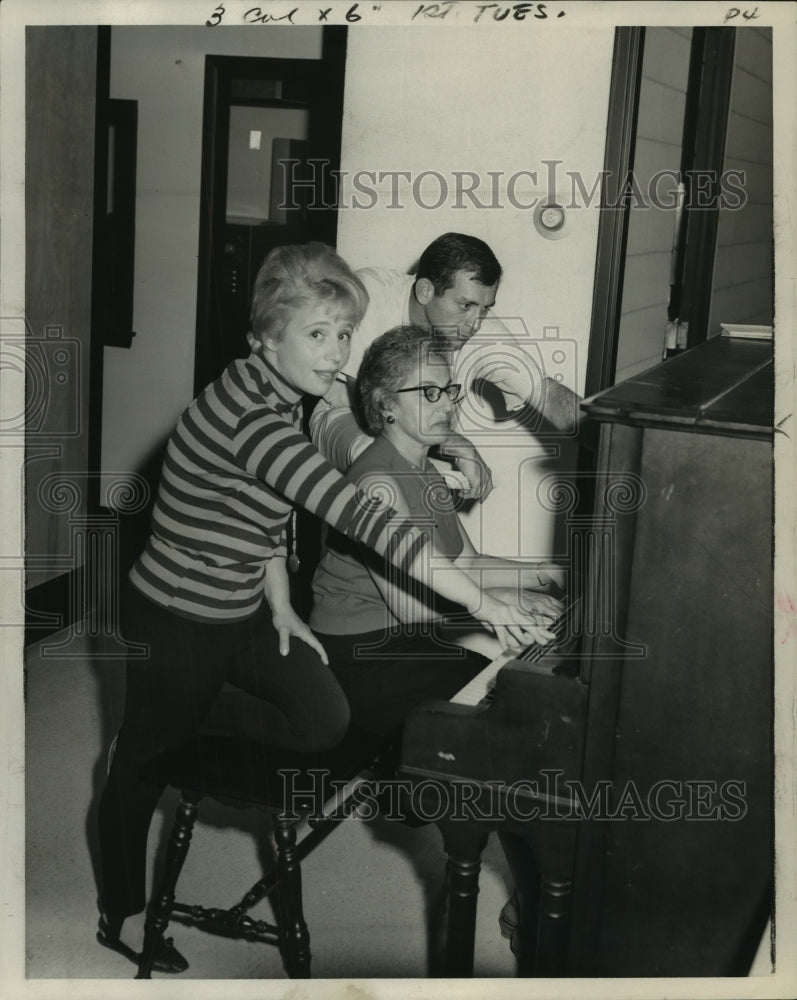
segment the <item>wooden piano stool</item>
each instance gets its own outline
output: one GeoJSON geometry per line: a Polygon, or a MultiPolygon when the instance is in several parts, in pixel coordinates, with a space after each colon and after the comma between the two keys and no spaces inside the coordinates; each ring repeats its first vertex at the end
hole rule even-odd
{"type": "Polygon", "coordinates": [[[150,978],[156,951],[170,920],[234,938],[275,945],[280,949],[287,974],[292,978],[310,978],[310,935],[303,915],[301,862],[355,807],[353,799],[337,798],[332,815],[327,807],[333,791],[373,766],[386,741],[352,727],[339,747],[322,753],[302,754],[270,747],[257,740],[204,731],[193,740],[160,755],[142,769],[142,778],[180,789],[181,795],[167,847],[162,874],[148,905],[143,946],[136,978],[150,978]],[[188,853],[200,801],[207,796],[227,807],[262,809],[272,817],[274,847],[265,853],[276,856],[275,861],[236,904],[227,908],[175,902],[176,885],[188,853]],[[247,911],[269,895],[274,900],[276,924],[251,918],[247,911]],[[296,803],[285,801],[284,771],[290,771],[291,787],[298,792],[296,803]],[[307,833],[297,842],[297,827],[306,816],[307,833]]]}
{"type": "Polygon", "coordinates": [[[472,976],[480,859],[491,830],[497,830],[516,882],[520,921],[511,938],[521,975],[562,976],[566,971],[572,881],[580,816],[572,800],[563,794],[565,781],[580,778],[587,691],[577,676],[560,670],[567,664],[563,657],[549,655],[535,664],[506,657],[497,676],[495,692],[489,706],[473,710],[462,704],[431,702],[411,715],[405,724],[402,772],[414,779],[417,794],[430,800],[429,815],[440,800],[441,786],[450,809],[437,820],[448,859],[448,919],[445,975],[453,977],[472,976]],[[523,744],[515,742],[522,726],[523,744]]]}

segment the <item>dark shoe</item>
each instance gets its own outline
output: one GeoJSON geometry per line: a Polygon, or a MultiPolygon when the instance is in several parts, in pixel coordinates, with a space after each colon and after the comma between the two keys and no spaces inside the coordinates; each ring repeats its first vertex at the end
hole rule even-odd
{"type": "MultiPolygon", "coordinates": [[[[189,963],[174,946],[172,937],[161,940],[152,967],[154,971],[170,974],[179,974],[189,969],[189,963]]],[[[124,956],[135,965],[138,966],[141,956],[117,937],[109,935],[106,923],[101,917],[96,937],[100,944],[124,956]]]]}
{"type": "Polygon", "coordinates": [[[530,951],[528,947],[528,943],[524,938],[520,928],[518,926],[511,935],[510,944],[511,951],[517,962],[517,973],[519,977],[533,977],[536,973],[536,955],[533,949],[530,951]]]}
{"type": "Polygon", "coordinates": [[[514,893],[506,903],[500,912],[498,921],[502,937],[511,940],[514,932],[518,926],[520,921],[520,917],[516,895],[514,893]]]}

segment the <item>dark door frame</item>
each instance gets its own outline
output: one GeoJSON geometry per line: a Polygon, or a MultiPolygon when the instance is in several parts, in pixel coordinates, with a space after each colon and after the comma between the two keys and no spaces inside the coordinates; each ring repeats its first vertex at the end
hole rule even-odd
{"type": "Polygon", "coordinates": [[[615,34],[604,162],[604,182],[601,201],[594,281],[593,302],[584,396],[590,396],[611,385],[615,374],[629,216],[627,199],[622,198],[623,188],[633,169],[645,28],[641,27],[617,27],[615,34]]]}
{"type": "Polygon", "coordinates": [[[196,395],[222,371],[228,361],[218,331],[226,208],[227,162],[231,103],[291,107],[307,106],[307,94],[311,95],[310,148],[322,151],[328,167],[318,173],[325,188],[316,195],[319,202],[334,207],[312,213],[312,237],[334,245],[336,238],[336,224],[334,172],[339,169],[346,44],[346,27],[324,27],[322,55],[321,60],[256,57],[207,56],[205,69],[195,351],[194,390],[196,395]],[[252,82],[251,97],[232,95],[233,80],[252,82]],[[271,97],[263,97],[263,81],[280,81],[281,89],[271,97]]]}

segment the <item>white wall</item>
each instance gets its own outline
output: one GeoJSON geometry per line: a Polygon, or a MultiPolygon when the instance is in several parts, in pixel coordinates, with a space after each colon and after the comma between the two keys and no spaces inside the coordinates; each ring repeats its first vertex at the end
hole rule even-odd
{"type": "MultiPolygon", "coordinates": [[[[531,212],[511,205],[506,180],[520,171],[537,171],[536,186],[528,177],[514,189],[514,200],[522,205],[547,194],[548,174],[542,160],[562,161],[557,171],[567,204],[572,199],[565,171],[579,171],[590,191],[603,165],[614,29],[559,30],[555,47],[542,35],[500,33],[480,30],[418,26],[351,32],[349,39],[341,168],[348,171],[410,171],[413,178],[424,171],[439,171],[451,189],[442,207],[432,210],[413,203],[412,182],[403,182],[392,199],[390,179],[383,185],[375,208],[346,208],[339,214],[339,250],[354,266],[381,265],[407,271],[427,243],[445,231],[456,230],[482,237],[492,246],[504,268],[496,315],[524,322],[531,336],[541,338],[544,327],[557,328],[567,347],[566,383],[580,392],[583,388],[591,311],[599,209],[576,207],[569,211],[566,236],[558,240],[543,240],[532,224],[531,212]],[[476,171],[485,181],[476,192],[482,202],[500,201],[504,208],[456,207],[454,171],[476,171]],[[487,171],[503,171],[498,200],[491,197],[487,171]],[[391,201],[405,207],[389,209],[391,201]]],[[[553,517],[541,511],[534,495],[539,474],[563,465],[542,460],[539,445],[527,432],[503,425],[502,434],[481,435],[477,442],[489,459],[500,489],[467,518],[468,528],[477,547],[494,554],[529,555],[551,551],[553,517]]],[[[440,181],[431,177],[420,198],[432,205],[442,192],[440,181]]],[[[356,192],[350,187],[343,204],[351,204],[356,192]]]]}
{"type": "Polygon", "coordinates": [[[196,311],[200,181],[205,54],[298,58],[321,58],[321,28],[239,27],[214,29],[173,27],[114,27],[112,31],[111,98],[138,100],[138,133],[134,329],[136,333],[130,349],[106,348],[104,361],[102,471],[128,472],[138,470],[171,431],[181,411],[192,400],[196,311]]]}

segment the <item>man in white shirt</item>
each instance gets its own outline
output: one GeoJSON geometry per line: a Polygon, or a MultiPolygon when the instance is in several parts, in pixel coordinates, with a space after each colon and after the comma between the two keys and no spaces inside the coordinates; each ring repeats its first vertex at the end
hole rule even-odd
{"type": "MultiPolygon", "coordinates": [[[[454,352],[453,379],[468,390],[473,382],[481,379],[498,387],[509,412],[531,407],[554,429],[571,436],[578,427],[579,396],[546,374],[498,318],[487,315],[494,305],[502,270],[490,246],[475,237],[449,232],[434,241],[423,251],[415,274],[370,267],[356,272],[368,291],[370,301],[363,320],[353,334],[349,359],[342,378],[315,408],[310,423],[312,439],[329,460],[344,471],[371,440],[358,428],[350,407],[350,388],[366,349],[379,335],[398,325],[414,325],[437,332],[451,341],[454,352]],[[472,339],[481,328],[482,336],[472,339]]],[[[470,495],[484,499],[492,487],[490,476],[472,445],[459,435],[440,451],[452,458],[471,484],[470,495]]]]}

